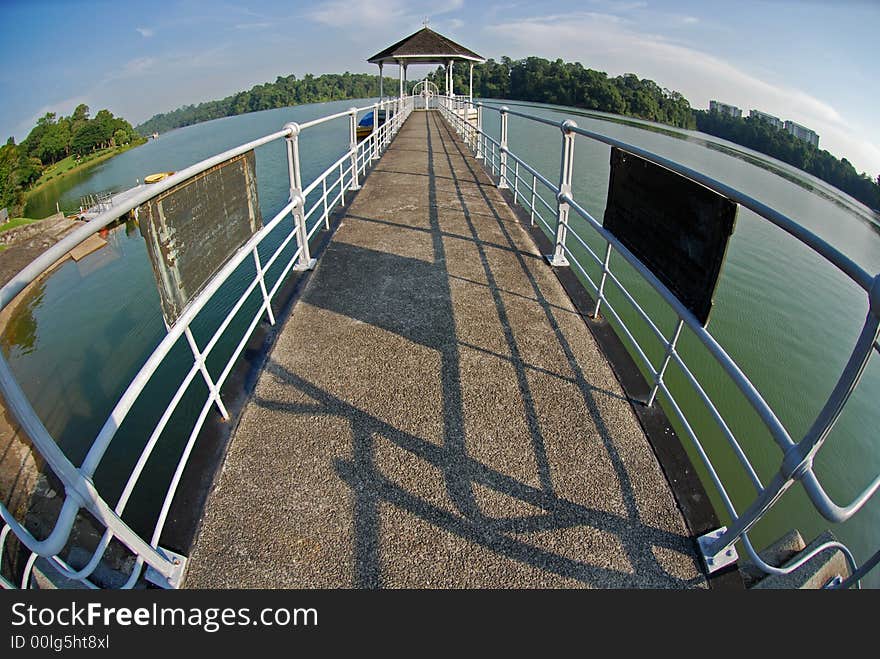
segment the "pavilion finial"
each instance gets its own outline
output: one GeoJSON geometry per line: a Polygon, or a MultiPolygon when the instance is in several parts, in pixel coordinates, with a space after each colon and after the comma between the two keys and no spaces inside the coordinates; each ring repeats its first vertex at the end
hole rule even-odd
{"type": "Polygon", "coordinates": [[[430,20],[429,22],[429,17],[426,16],[424,20],[423,21],[423,25],[426,29],[428,27],[430,20]]]}

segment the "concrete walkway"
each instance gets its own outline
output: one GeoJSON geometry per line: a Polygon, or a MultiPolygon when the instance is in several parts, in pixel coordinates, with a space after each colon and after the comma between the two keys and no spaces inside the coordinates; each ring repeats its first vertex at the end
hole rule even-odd
{"type": "Polygon", "coordinates": [[[566,294],[501,195],[436,112],[413,113],[356,198],[280,336],[234,436],[225,465],[210,499],[189,567],[188,587],[705,587],[685,525],[651,449],[610,368],[566,294]]]}

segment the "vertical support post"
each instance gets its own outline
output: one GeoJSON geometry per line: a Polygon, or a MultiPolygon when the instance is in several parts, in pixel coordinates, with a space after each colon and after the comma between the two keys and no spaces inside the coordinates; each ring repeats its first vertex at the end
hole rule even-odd
{"type": "Polygon", "coordinates": [[[612,252],[612,246],[610,242],[606,245],[606,251],[603,263],[603,268],[597,295],[596,304],[592,316],[593,319],[598,319],[606,281],[610,263],[610,259],[612,252]]]}
{"type": "Polygon", "coordinates": [[[380,101],[383,97],[384,93],[383,87],[384,83],[383,70],[383,63],[380,62],[378,65],[379,67],[379,95],[380,101]]]}
{"type": "Polygon", "coordinates": [[[454,88],[453,65],[453,60],[449,60],[449,85],[448,89],[450,98],[454,97],[454,88]]]}
{"type": "Polygon", "coordinates": [[[357,155],[358,150],[357,137],[357,112],[356,108],[350,108],[350,123],[349,127],[350,139],[351,163],[352,167],[352,179],[351,190],[355,191],[360,189],[358,172],[357,155]]]}
{"type": "MultiPolygon", "coordinates": [[[[344,207],[345,201],[345,193],[344,174],[343,163],[340,162],[339,167],[339,174],[340,196],[340,202],[344,207]]],[[[326,228],[329,229],[329,214],[325,214],[325,220],[326,228]]]]}
{"type": "Polygon", "coordinates": [[[256,246],[255,245],[253,252],[257,275],[258,278],[266,309],[267,315],[271,325],[275,326],[275,318],[272,309],[265,282],[264,272],[259,258],[259,254],[256,246]]]}
{"type": "Polygon", "coordinates": [[[471,105],[473,102],[473,79],[474,63],[472,62],[470,63],[469,78],[469,98],[471,105]]]}
{"type": "Polygon", "coordinates": [[[537,177],[533,175],[532,187],[531,188],[530,211],[530,226],[534,226],[535,222],[535,214],[536,192],[537,177]]]}
{"type": "Polygon", "coordinates": [[[477,143],[476,160],[482,160],[484,156],[483,151],[482,128],[483,110],[483,106],[482,102],[477,102],[477,143]]]}
{"type": "Polygon", "coordinates": [[[506,180],[507,168],[508,129],[508,113],[509,109],[506,105],[500,108],[500,168],[498,189],[506,189],[509,187],[506,180]]]}
{"type": "Polygon", "coordinates": [[[402,61],[398,60],[399,74],[399,99],[402,99],[404,92],[404,81],[405,69],[404,65],[402,61]]]}
{"type": "Polygon", "coordinates": [[[372,130],[370,135],[371,143],[371,154],[370,156],[371,162],[379,159],[379,131],[378,120],[379,112],[381,105],[378,103],[372,107],[373,115],[373,119],[372,130]]]}
{"type": "Polygon", "coordinates": [[[563,267],[569,265],[564,249],[567,232],[567,226],[570,206],[566,200],[572,193],[572,185],[575,135],[571,130],[577,126],[573,120],[567,120],[561,126],[562,136],[562,148],[559,187],[559,192],[557,196],[557,217],[555,247],[553,254],[547,256],[549,263],[555,267],[563,267]]]}
{"type": "Polygon", "coordinates": [[[314,268],[316,260],[311,258],[308,241],[304,209],[305,199],[302,193],[302,183],[298,142],[300,131],[299,124],[292,122],[284,126],[290,133],[286,139],[288,163],[288,169],[290,184],[290,200],[294,202],[293,215],[300,252],[298,263],[293,268],[297,271],[310,270],[314,268]]]}
{"type": "MultiPolygon", "coordinates": [[[[325,223],[325,227],[329,229],[329,219],[328,194],[327,181],[326,177],[322,179],[322,192],[323,212],[323,216],[325,223]]],[[[340,186],[343,184],[340,180],[340,186]]]]}
{"type": "Polygon", "coordinates": [[[518,193],[519,171],[519,161],[515,161],[514,182],[514,204],[518,203],[518,193]]]}
{"type": "Polygon", "coordinates": [[[657,373],[648,399],[646,403],[647,407],[652,407],[661,384],[662,384],[664,375],[676,346],[684,324],[683,320],[679,319],[672,338],[667,344],[665,355],[661,366],[657,373]]]}
{"type": "Polygon", "coordinates": [[[389,112],[389,103],[384,102],[381,104],[380,111],[384,117],[384,122],[382,123],[380,128],[381,132],[381,142],[383,151],[388,142],[388,128],[390,127],[389,112]]]}

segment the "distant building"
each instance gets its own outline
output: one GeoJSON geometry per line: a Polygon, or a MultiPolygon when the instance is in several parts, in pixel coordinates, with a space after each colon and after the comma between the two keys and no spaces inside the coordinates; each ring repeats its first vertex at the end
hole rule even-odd
{"type": "Polygon", "coordinates": [[[742,110],[735,106],[722,103],[714,100],[710,100],[709,105],[709,111],[716,111],[730,116],[736,118],[742,118],[742,110]]]}
{"type": "Polygon", "coordinates": [[[0,224],[5,223],[8,221],[9,217],[8,210],[7,208],[2,208],[4,209],[0,209],[0,224]]]}
{"type": "Polygon", "coordinates": [[[819,140],[819,135],[810,129],[787,119],[784,124],[784,127],[787,132],[799,139],[807,142],[818,148],[819,140]]]}
{"type": "Polygon", "coordinates": [[[778,117],[753,109],[749,113],[749,117],[762,119],[778,130],[782,130],[784,126],[784,122],[778,117]]]}

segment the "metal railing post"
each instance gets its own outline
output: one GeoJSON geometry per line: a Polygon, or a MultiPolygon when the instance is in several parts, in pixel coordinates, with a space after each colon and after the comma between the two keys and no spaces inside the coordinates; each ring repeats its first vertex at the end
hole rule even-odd
{"type": "Polygon", "coordinates": [[[508,129],[508,114],[509,108],[503,105],[500,109],[500,119],[501,123],[500,130],[500,159],[499,182],[497,187],[500,189],[506,189],[509,187],[506,180],[507,168],[508,129]]]}
{"type": "Polygon", "coordinates": [[[390,142],[390,131],[392,124],[390,117],[391,107],[392,101],[385,102],[384,111],[385,120],[382,125],[383,133],[382,145],[384,150],[390,142]]]}
{"type": "Polygon", "coordinates": [[[513,186],[514,194],[514,202],[515,204],[519,203],[518,198],[519,169],[519,162],[520,161],[516,160],[514,170],[514,188],[513,186]]]}
{"type": "Polygon", "coordinates": [[[532,187],[531,187],[530,210],[530,226],[534,226],[535,222],[535,214],[536,192],[537,177],[533,175],[532,187]]]}
{"type": "Polygon", "coordinates": [[[378,102],[373,105],[373,128],[371,134],[371,140],[370,161],[371,163],[379,158],[378,135],[378,128],[379,104],[378,102]]]}
{"type": "Polygon", "coordinates": [[[297,271],[312,270],[315,266],[316,260],[311,257],[305,218],[305,199],[302,193],[302,184],[298,140],[300,129],[299,124],[292,122],[284,126],[290,132],[286,139],[288,164],[288,170],[290,186],[290,199],[294,204],[292,215],[294,220],[300,252],[297,265],[293,269],[297,271]]]}
{"type": "Polygon", "coordinates": [[[477,134],[476,159],[481,161],[483,158],[483,149],[481,136],[482,130],[483,105],[481,101],[476,104],[477,112],[477,134]]]}
{"type": "Polygon", "coordinates": [[[557,196],[557,217],[555,246],[554,253],[547,257],[550,264],[555,267],[569,266],[569,262],[565,255],[565,244],[569,212],[569,200],[572,194],[572,184],[575,136],[572,130],[578,126],[573,120],[566,120],[561,126],[563,136],[562,141],[562,148],[560,174],[559,192],[557,196]]]}
{"type": "MultiPolygon", "coordinates": [[[[323,211],[323,215],[325,222],[328,222],[329,213],[328,200],[328,195],[327,180],[325,176],[322,180],[322,193],[323,211]]],[[[342,184],[340,180],[340,187],[342,184]]]]}
{"type": "MultiPolygon", "coordinates": [[[[339,168],[340,201],[342,205],[345,206],[345,194],[344,171],[343,165],[340,161],[339,168]]],[[[325,226],[329,231],[329,212],[325,214],[325,226]]],[[[324,179],[326,184],[326,177],[325,179],[324,179]]],[[[326,196],[325,198],[325,204],[326,202],[326,196]]]]}
{"type": "Polygon", "coordinates": [[[350,143],[352,174],[352,180],[350,189],[355,191],[360,189],[359,179],[358,175],[357,156],[358,147],[357,142],[357,112],[356,108],[351,108],[350,113],[350,143]]]}

